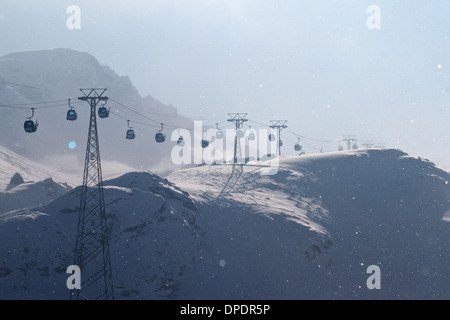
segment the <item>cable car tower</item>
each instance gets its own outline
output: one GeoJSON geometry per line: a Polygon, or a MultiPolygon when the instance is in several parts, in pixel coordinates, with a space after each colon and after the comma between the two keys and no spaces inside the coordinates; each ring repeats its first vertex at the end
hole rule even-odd
{"type": "Polygon", "coordinates": [[[282,140],[281,139],[281,130],[287,128],[287,126],[285,125],[287,122],[287,120],[271,120],[272,125],[269,127],[277,130],[278,138],[277,151],[277,155],[280,156],[281,156],[281,147],[283,144],[282,140]]]}
{"type": "Polygon", "coordinates": [[[234,159],[233,163],[234,165],[239,162],[237,160],[242,161],[242,155],[241,150],[240,139],[243,135],[242,129],[243,125],[243,123],[248,121],[249,120],[244,118],[247,116],[247,113],[228,113],[228,116],[231,118],[226,121],[235,123],[236,132],[234,146],[234,159]]]}
{"type": "Polygon", "coordinates": [[[88,135],[79,214],[78,226],[76,238],[74,264],[80,268],[81,272],[81,289],[75,289],[71,290],[70,298],[96,300],[110,300],[114,299],[108,236],[105,207],[99,144],[97,127],[96,110],[97,104],[101,101],[106,102],[109,98],[103,95],[107,89],[80,89],[84,96],[77,98],[82,101],[87,101],[90,105],[90,119],[88,135]]]}
{"type": "MultiPolygon", "coordinates": [[[[235,123],[236,132],[235,135],[234,147],[233,162],[232,170],[228,179],[225,185],[219,194],[217,198],[221,198],[223,195],[228,194],[233,190],[243,172],[243,164],[245,160],[243,162],[242,156],[240,140],[244,135],[242,129],[244,121],[245,122],[249,120],[245,118],[247,115],[247,113],[228,113],[229,119],[226,121],[235,123]],[[237,166],[235,165],[240,164],[237,166]]],[[[217,125],[216,128],[219,130],[217,125]]],[[[220,136],[223,137],[223,135],[220,136]]]]}
{"type": "Polygon", "coordinates": [[[352,142],[354,143],[353,145],[353,149],[358,149],[357,148],[356,144],[357,138],[356,140],[356,135],[343,135],[343,137],[342,141],[346,141],[347,142],[348,150],[351,150],[352,146],[352,142]],[[356,148],[355,147],[356,145],[356,148]]]}

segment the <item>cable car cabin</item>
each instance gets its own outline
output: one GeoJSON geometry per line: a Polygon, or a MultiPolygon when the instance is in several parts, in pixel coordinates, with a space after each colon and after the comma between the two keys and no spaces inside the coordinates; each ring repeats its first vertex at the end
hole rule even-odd
{"type": "Polygon", "coordinates": [[[26,120],[24,123],[24,128],[25,132],[30,133],[36,132],[37,130],[38,124],[31,120],[26,120]]]}
{"type": "Polygon", "coordinates": [[[185,142],[184,143],[184,139],[181,135],[177,141],[177,145],[181,147],[184,146],[185,142]]]}
{"type": "Polygon", "coordinates": [[[343,146],[340,145],[338,149],[338,151],[343,151],[343,146]]]}
{"type": "Polygon", "coordinates": [[[128,129],[126,135],[126,139],[133,140],[131,139],[135,139],[135,133],[133,129],[128,129]]]}
{"type": "Polygon", "coordinates": [[[156,142],[160,143],[164,142],[166,137],[161,132],[157,132],[159,133],[156,133],[155,138],[156,142]]]}
{"type": "Polygon", "coordinates": [[[209,145],[209,141],[205,139],[204,138],[201,142],[202,148],[207,148],[209,145]]]}
{"type": "Polygon", "coordinates": [[[216,138],[218,139],[222,139],[223,137],[223,132],[220,130],[219,129],[216,133],[216,138]]]}
{"type": "Polygon", "coordinates": [[[77,114],[75,110],[71,109],[72,110],[68,110],[67,113],[66,120],[73,121],[75,121],[77,118],[77,114]]]}
{"type": "Polygon", "coordinates": [[[98,110],[98,114],[100,118],[105,118],[109,117],[109,110],[105,107],[100,107],[98,110]]]}
{"type": "Polygon", "coordinates": [[[294,149],[296,151],[300,151],[302,148],[302,146],[298,144],[295,144],[294,149]]]}
{"type": "Polygon", "coordinates": [[[275,135],[273,134],[269,134],[269,138],[268,136],[269,140],[270,141],[275,141],[276,139],[275,135]]]}
{"type": "Polygon", "coordinates": [[[255,137],[255,133],[251,132],[252,133],[249,133],[248,139],[253,141],[254,139],[255,141],[256,135],[255,137]]]}
{"type": "Polygon", "coordinates": [[[239,138],[245,137],[244,136],[244,131],[240,129],[239,128],[236,132],[236,136],[239,138]]]}
{"type": "Polygon", "coordinates": [[[283,141],[281,140],[279,140],[279,145],[280,147],[283,146],[283,141]]]}

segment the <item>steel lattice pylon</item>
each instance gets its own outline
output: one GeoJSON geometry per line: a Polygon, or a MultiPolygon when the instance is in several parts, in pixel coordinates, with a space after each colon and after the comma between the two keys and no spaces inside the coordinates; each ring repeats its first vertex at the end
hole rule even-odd
{"type": "Polygon", "coordinates": [[[281,130],[287,128],[287,126],[285,125],[287,122],[287,120],[271,120],[272,125],[269,127],[275,130],[276,128],[278,137],[277,146],[277,156],[281,156],[281,130]]]}
{"type": "Polygon", "coordinates": [[[247,115],[247,113],[228,113],[230,119],[226,120],[229,122],[234,122],[236,130],[234,142],[233,163],[232,170],[228,179],[224,187],[218,196],[219,199],[225,194],[229,194],[235,187],[239,179],[243,172],[243,164],[245,163],[245,159],[242,158],[242,154],[240,141],[240,137],[238,137],[238,130],[241,130],[243,127],[243,123],[249,121],[245,118],[247,115]]]}
{"type": "Polygon", "coordinates": [[[240,137],[238,137],[238,130],[242,129],[243,125],[243,123],[248,121],[248,120],[244,118],[247,116],[247,113],[228,113],[230,119],[226,120],[229,122],[233,122],[234,123],[236,128],[236,132],[234,144],[234,155],[233,164],[237,164],[238,163],[242,164],[243,158],[242,160],[242,155],[240,141],[240,137]]]}
{"type": "Polygon", "coordinates": [[[96,115],[96,107],[99,101],[107,101],[108,97],[102,96],[106,89],[80,89],[85,96],[77,98],[80,100],[87,101],[90,105],[90,118],[81,196],[79,216],[76,240],[75,251],[74,264],[80,267],[81,273],[81,288],[71,290],[71,298],[95,300],[101,299],[106,300],[114,299],[108,234],[102,176],[99,144],[96,115]]]}

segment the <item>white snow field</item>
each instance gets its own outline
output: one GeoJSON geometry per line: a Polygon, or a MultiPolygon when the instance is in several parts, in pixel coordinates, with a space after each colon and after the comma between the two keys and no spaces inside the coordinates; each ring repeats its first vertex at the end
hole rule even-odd
{"type": "MultiPolygon", "coordinates": [[[[271,176],[260,175],[260,166],[245,166],[233,189],[224,189],[232,169],[231,165],[204,165],[172,171],[163,178],[150,172],[131,172],[104,182],[108,218],[111,225],[110,246],[115,295],[118,299],[449,299],[450,267],[448,263],[450,250],[450,205],[449,174],[428,161],[393,149],[368,149],[311,155],[281,157],[279,172],[271,176]],[[374,264],[380,268],[380,289],[369,289],[367,268],[374,264]]],[[[76,188],[57,199],[33,208],[20,208],[0,214],[0,299],[68,299],[66,267],[72,264],[80,191],[76,188]]]]}

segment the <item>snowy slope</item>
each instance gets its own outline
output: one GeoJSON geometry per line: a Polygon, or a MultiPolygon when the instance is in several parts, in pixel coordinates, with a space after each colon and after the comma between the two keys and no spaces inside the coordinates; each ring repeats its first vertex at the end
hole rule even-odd
{"type": "MultiPolygon", "coordinates": [[[[132,172],[105,182],[105,194],[108,216],[113,229],[110,245],[116,299],[449,299],[450,272],[448,262],[450,251],[450,218],[449,187],[450,175],[426,160],[410,156],[398,150],[383,150],[373,149],[304,156],[282,157],[278,174],[271,176],[260,176],[259,167],[245,166],[233,190],[222,193],[232,166],[199,166],[175,171],[163,178],[148,172],[132,172]],[[381,270],[381,290],[369,290],[366,286],[368,265],[378,265],[381,270]]],[[[67,298],[65,268],[72,263],[80,189],[76,189],[44,206],[0,215],[0,298],[36,299],[67,298]]]]}
{"type": "MultiPolygon", "coordinates": [[[[186,194],[180,191],[167,181],[147,172],[134,172],[112,180],[105,182],[105,196],[108,216],[113,224],[111,242],[112,269],[118,276],[115,280],[116,299],[164,299],[176,297],[176,293],[181,285],[184,274],[199,256],[200,241],[194,212],[196,207],[186,194]]],[[[69,297],[65,282],[67,278],[66,268],[73,263],[73,249],[75,242],[81,188],[77,188],[49,204],[37,208],[0,214],[1,243],[0,252],[0,299],[65,299],[69,297]]]]}
{"type": "Polygon", "coordinates": [[[56,182],[66,183],[73,187],[78,183],[78,179],[69,174],[58,172],[55,170],[44,166],[19,155],[4,147],[0,146],[0,191],[4,191],[10,180],[15,173],[19,173],[26,182],[34,182],[43,180],[51,177],[56,182]]]}
{"type": "Polygon", "coordinates": [[[450,268],[448,264],[450,253],[450,203],[449,174],[426,160],[410,156],[398,150],[385,150],[371,149],[303,156],[282,157],[278,174],[271,176],[261,176],[257,167],[246,166],[232,193],[220,195],[231,169],[223,166],[204,166],[175,172],[167,178],[204,204],[201,221],[206,221],[202,228],[209,229],[214,225],[214,231],[205,235],[204,241],[217,251],[212,260],[227,262],[220,274],[222,278],[198,288],[189,293],[201,299],[203,290],[216,292],[212,297],[249,298],[319,298],[323,299],[380,298],[399,299],[434,298],[449,298],[450,268]],[[381,269],[382,289],[371,291],[366,286],[368,265],[378,265],[381,269]],[[222,287],[226,293],[214,291],[213,287],[222,287]]]}

